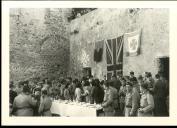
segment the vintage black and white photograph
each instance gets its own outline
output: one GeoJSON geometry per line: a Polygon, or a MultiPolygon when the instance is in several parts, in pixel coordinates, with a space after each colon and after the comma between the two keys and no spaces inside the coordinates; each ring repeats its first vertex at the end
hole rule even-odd
{"type": "Polygon", "coordinates": [[[170,93],[171,88],[170,83],[170,64],[171,60],[170,49],[170,9],[168,8],[109,8],[84,7],[60,8],[53,7],[45,8],[26,8],[18,7],[9,9],[9,78],[8,82],[9,92],[9,117],[53,117],[57,118],[66,117],[68,118],[73,117],[113,117],[117,118],[134,117],[170,117],[170,93]]]}
{"type": "Polygon", "coordinates": [[[168,116],[169,114],[169,29],[169,9],[133,8],[116,9],[86,8],[56,8],[30,9],[16,8],[10,10],[10,102],[10,116],[65,116],[69,117],[76,116],[116,116],[168,116]]]}

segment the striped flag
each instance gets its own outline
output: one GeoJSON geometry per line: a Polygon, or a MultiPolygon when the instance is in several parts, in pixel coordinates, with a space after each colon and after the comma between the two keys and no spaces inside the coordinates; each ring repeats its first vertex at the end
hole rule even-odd
{"type": "Polygon", "coordinates": [[[123,64],[123,43],[124,39],[123,36],[120,36],[120,37],[112,39],[109,39],[105,41],[106,47],[106,53],[107,69],[107,79],[109,80],[113,74],[117,75],[118,73],[122,74],[123,64]]]}

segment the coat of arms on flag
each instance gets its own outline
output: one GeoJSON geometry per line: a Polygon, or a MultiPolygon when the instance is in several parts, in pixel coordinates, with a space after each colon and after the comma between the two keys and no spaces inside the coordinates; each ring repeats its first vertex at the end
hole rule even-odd
{"type": "Polygon", "coordinates": [[[140,52],[140,45],[141,33],[141,29],[130,33],[125,33],[124,36],[125,41],[126,45],[125,44],[127,51],[127,55],[132,56],[138,55],[140,52]]]}

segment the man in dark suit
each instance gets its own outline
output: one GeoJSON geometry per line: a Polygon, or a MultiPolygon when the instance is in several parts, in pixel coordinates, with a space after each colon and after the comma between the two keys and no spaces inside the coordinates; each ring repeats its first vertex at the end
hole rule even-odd
{"type": "Polygon", "coordinates": [[[167,116],[167,112],[166,99],[167,90],[166,89],[166,84],[162,79],[161,81],[160,76],[158,73],[156,76],[155,74],[156,80],[156,81],[154,85],[154,104],[155,102],[154,115],[157,116],[167,116]]]}

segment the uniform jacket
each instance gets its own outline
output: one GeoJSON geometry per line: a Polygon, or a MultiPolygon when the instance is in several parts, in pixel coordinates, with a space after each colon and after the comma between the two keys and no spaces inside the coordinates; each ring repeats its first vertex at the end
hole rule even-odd
{"type": "Polygon", "coordinates": [[[125,103],[125,99],[126,91],[126,87],[125,86],[121,86],[119,92],[119,103],[125,103]]]}
{"type": "Polygon", "coordinates": [[[113,102],[113,96],[114,98],[112,90],[110,88],[106,90],[105,89],[104,100],[102,106],[103,106],[103,110],[106,112],[113,112],[114,111],[113,102]]]}
{"type": "Polygon", "coordinates": [[[118,107],[118,92],[116,88],[112,87],[109,88],[112,90],[113,96],[113,106],[116,110],[118,107]]]}
{"type": "Polygon", "coordinates": [[[50,109],[52,105],[52,99],[51,101],[50,97],[46,96],[43,98],[42,97],[39,107],[39,113],[43,116],[51,116],[51,112],[50,109]]]}
{"type": "Polygon", "coordinates": [[[15,97],[13,104],[13,109],[14,113],[12,113],[16,116],[33,116],[33,109],[35,105],[36,107],[36,102],[38,101],[34,101],[31,96],[23,93],[19,94],[19,95],[15,97]]]}
{"type": "Polygon", "coordinates": [[[131,108],[130,112],[131,114],[131,116],[135,116],[139,107],[139,101],[140,99],[138,91],[135,89],[130,92],[128,92],[126,93],[125,102],[125,107],[127,107],[131,108]]]}
{"type": "Polygon", "coordinates": [[[142,93],[140,102],[140,106],[144,112],[140,114],[143,116],[147,116],[145,115],[149,116],[153,114],[152,113],[154,108],[154,100],[152,94],[148,93],[150,92],[144,92],[146,93],[142,93]]]}

